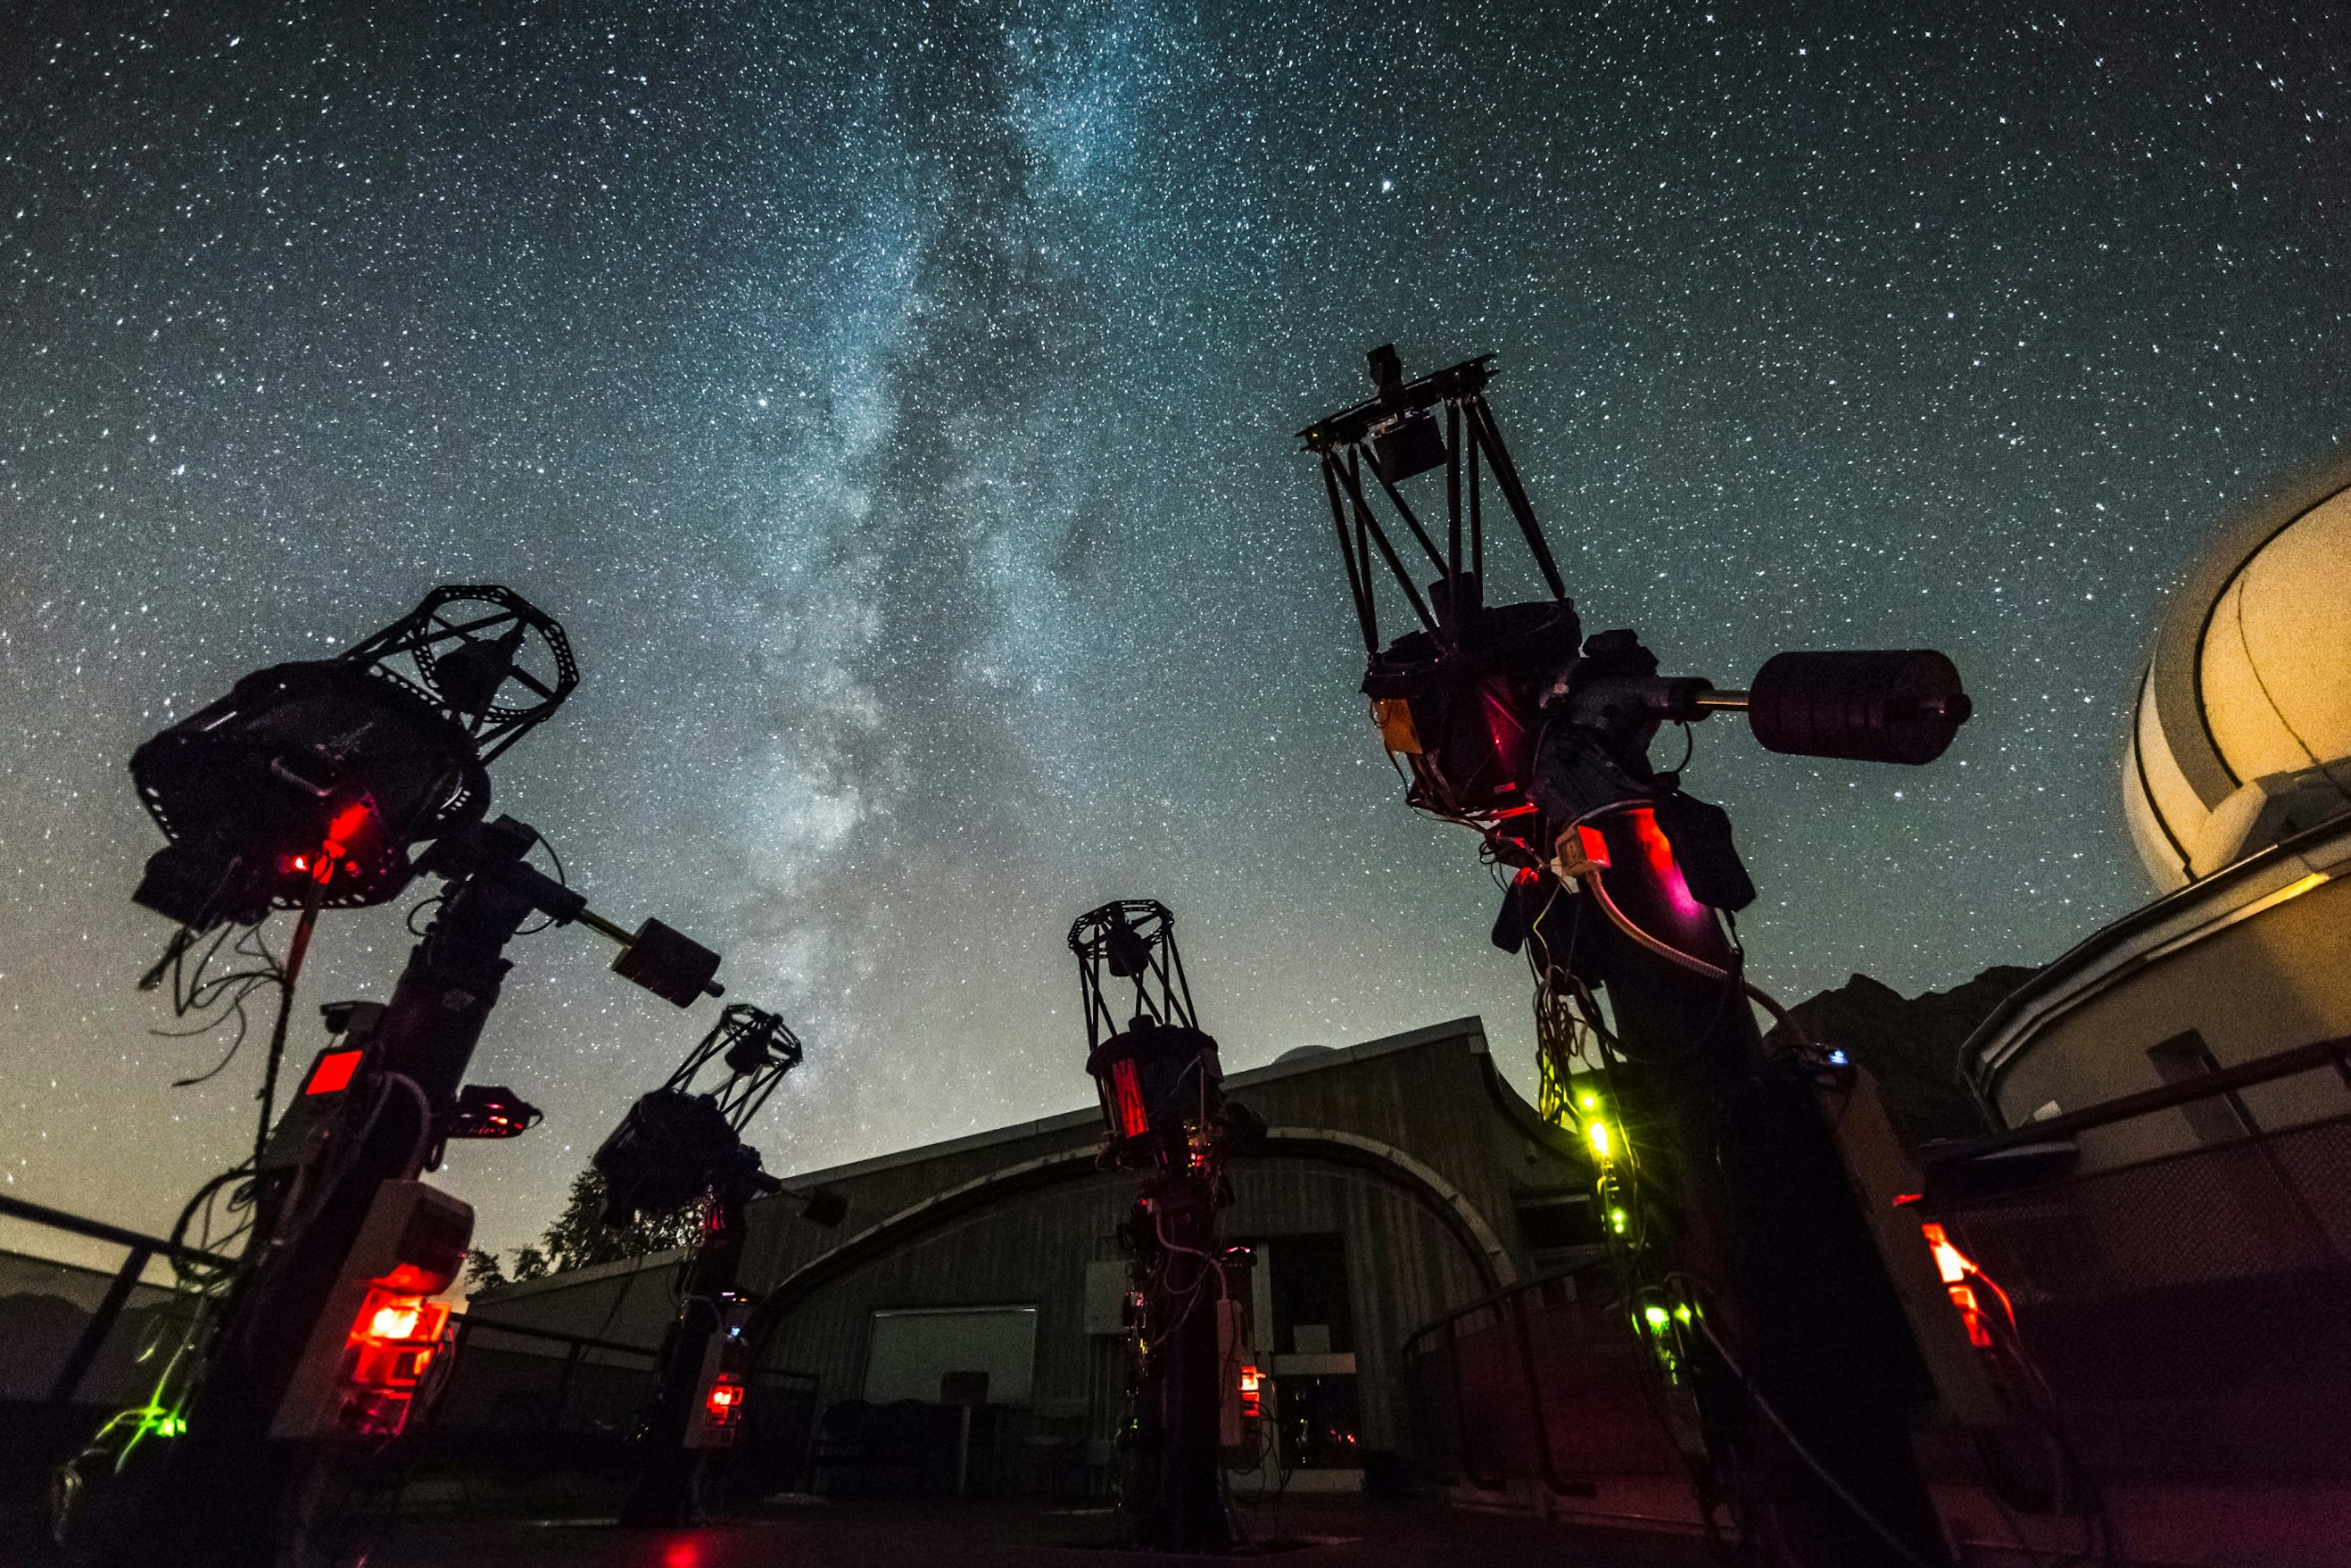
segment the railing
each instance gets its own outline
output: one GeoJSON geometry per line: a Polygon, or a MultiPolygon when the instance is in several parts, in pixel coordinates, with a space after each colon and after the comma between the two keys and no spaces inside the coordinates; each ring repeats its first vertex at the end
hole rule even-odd
{"type": "MultiPolygon", "coordinates": [[[[1926,1210],[2008,1295],[2021,1340],[2047,1381],[2067,1437],[2091,1476],[2110,1480],[2293,1483],[2351,1473],[2351,1113],[2270,1130],[2233,1102],[2237,1134],[2156,1157],[1967,1197],[1937,1197],[1937,1187],[1966,1193],[1982,1178],[1930,1180],[1926,1210]]],[[[2344,1041],[2329,1041],[2032,1125],[1959,1155],[1962,1159],[2059,1140],[2231,1095],[2249,1085],[2331,1068],[2351,1084],[2344,1041]]]]}
{"type": "MultiPolygon", "coordinates": [[[[446,1380],[427,1417],[415,1429],[415,1444],[465,1468],[495,1470],[596,1470],[633,1466],[626,1443],[635,1418],[653,1392],[658,1370],[658,1349],[468,1314],[454,1321],[456,1339],[446,1380]],[[514,1443],[520,1434],[532,1434],[532,1443],[514,1443]]],[[[742,1438],[721,1462],[718,1484],[737,1495],[762,1495],[796,1483],[806,1469],[818,1383],[810,1375],[764,1368],[753,1371],[742,1438]]]]}
{"type": "MultiPolygon", "coordinates": [[[[2351,1087],[2351,1040],[2330,1040],[2024,1127],[1947,1152],[1934,1162],[1919,1218],[1933,1221],[2004,1291],[2074,1463],[2099,1483],[2333,1485],[2351,1470],[2351,1113],[2273,1129],[2241,1113],[2241,1134],[2128,1164],[2080,1172],[2074,1140],[2304,1073],[2335,1073],[2351,1087]]],[[[1405,1345],[1416,1458],[1428,1471],[1490,1490],[1539,1479],[1559,1493],[1597,1475],[1672,1472],[1680,1467],[1643,1345],[1620,1310],[1568,1297],[1557,1281],[1540,1281],[1475,1302],[1415,1333],[1405,1345]]]]}
{"type": "MultiPolygon", "coordinates": [[[[157,1259],[226,1269],[230,1258],[1,1194],[0,1217],[122,1249],[123,1260],[113,1271],[0,1249],[0,1399],[42,1429],[37,1463],[46,1464],[87,1438],[95,1423],[89,1407],[134,1404],[144,1397],[152,1370],[138,1364],[124,1334],[143,1314],[172,1309],[172,1289],[142,1279],[157,1259]]],[[[518,1431],[561,1442],[524,1446],[532,1463],[598,1465],[620,1457],[622,1439],[655,1384],[658,1349],[467,1314],[452,1320],[455,1336],[438,1400],[413,1427],[409,1448],[444,1450],[470,1463],[496,1465],[518,1431]]],[[[755,1371],[743,1447],[725,1467],[750,1484],[764,1475],[786,1485],[804,1469],[816,1383],[804,1373],[755,1371]]]]}
{"type": "MultiPolygon", "coordinates": [[[[126,1249],[124,1260],[110,1280],[101,1297],[48,1381],[44,1402],[54,1406],[70,1406],[80,1396],[92,1368],[137,1291],[151,1291],[158,1303],[171,1293],[164,1288],[142,1285],[142,1275],[156,1257],[226,1268],[232,1260],[222,1256],[0,1194],[0,1216],[126,1249]]],[[[29,1271],[57,1277],[97,1272],[76,1265],[28,1259],[29,1271]]]]}
{"type": "MultiPolygon", "coordinates": [[[[1926,1173],[1928,1203],[1935,1206],[1943,1201],[1940,1187],[1960,1197],[1998,1180],[1991,1176],[2002,1161],[2036,1149],[2061,1151],[2072,1147],[2079,1134],[2220,1097],[2241,1108],[2238,1091],[2330,1067],[2346,1088],[2351,1088],[2351,1037],[2340,1037],[2293,1049],[2246,1063],[2130,1094],[2078,1111],[2029,1123],[2003,1133],[1940,1148],[1928,1157],[1926,1173]]],[[[2260,1126],[2245,1121],[2241,1109],[2240,1121],[2256,1145],[2265,1136],[2260,1126]]]]}

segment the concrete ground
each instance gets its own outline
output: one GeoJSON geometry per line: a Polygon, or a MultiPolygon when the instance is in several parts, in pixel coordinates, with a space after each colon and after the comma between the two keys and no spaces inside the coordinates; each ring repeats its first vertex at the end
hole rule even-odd
{"type": "MultiPolygon", "coordinates": [[[[628,1531],[595,1523],[414,1518],[397,1521],[366,1552],[367,1568],[437,1568],[445,1564],[495,1563],[499,1568],[562,1564],[584,1568],[1074,1568],[1170,1560],[1114,1550],[1119,1521],[1106,1513],[1074,1513],[1037,1504],[856,1501],[771,1506],[748,1518],[695,1531],[628,1531]]],[[[1315,1498],[1244,1511],[1265,1554],[1306,1568],[1698,1568],[1708,1561],[1698,1542],[1549,1523],[1530,1517],[1457,1511],[1434,1503],[1372,1504],[1357,1498],[1315,1498]]]]}

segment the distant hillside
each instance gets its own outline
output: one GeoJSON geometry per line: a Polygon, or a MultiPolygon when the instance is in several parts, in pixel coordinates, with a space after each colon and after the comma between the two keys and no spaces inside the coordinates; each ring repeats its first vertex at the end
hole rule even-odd
{"type": "MultiPolygon", "coordinates": [[[[2032,968],[2003,966],[1990,968],[1958,988],[1908,998],[1867,976],[1855,975],[1845,986],[1818,995],[1789,1009],[1817,1041],[1844,1051],[1880,1082],[1897,1129],[1912,1147],[1928,1140],[1979,1135],[1992,1130],[1959,1076],[1959,1048],[1996,1006],[2037,972],[2032,968]]],[[[1783,1030],[1774,1028],[1769,1039],[1782,1044],[1783,1030]]]]}

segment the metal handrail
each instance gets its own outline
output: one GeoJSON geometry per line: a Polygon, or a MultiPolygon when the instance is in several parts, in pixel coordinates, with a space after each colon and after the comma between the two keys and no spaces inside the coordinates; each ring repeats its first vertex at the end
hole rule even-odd
{"type": "Polygon", "coordinates": [[[462,1338],[478,1330],[488,1330],[561,1342],[581,1349],[593,1349],[658,1358],[659,1348],[632,1345],[552,1330],[507,1322],[468,1312],[455,1319],[456,1331],[462,1338]]]}
{"type": "MultiPolygon", "coordinates": [[[[555,1330],[506,1322],[469,1312],[452,1319],[453,1342],[450,1355],[459,1356],[476,1332],[508,1333],[558,1343],[566,1346],[546,1423],[549,1431],[559,1427],[568,1410],[577,1373],[587,1351],[595,1350],[642,1357],[657,1364],[661,1353],[657,1348],[630,1344],[555,1330]]],[[[753,1369],[754,1379],[799,1381],[813,1388],[819,1381],[813,1375],[782,1369],[753,1369]]],[[[442,1427],[440,1405],[436,1399],[426,1424],[434,1430],[442,1427]]]]}
{"type": "Polygon", "coordinates": [[[220,1255],[5,1195],[0,1195],[0,1215],[127,1249],[126,1257],[53,1381],[47,1401],[53,1407],[71,1405],[152,1259],[160,1254],[177,1262],[194,1262],[231,1268],[235,1260],[220,1255]]]}
{"type": "MultiPolygon", "coordinates": [[[[1528,1318],[1520,1299],[1552,1282],[1572,1277],[1572,1270],[1552,1273],[1514,1284],[1475,1300],[1412,1333],[1404,1343],[1406,1362],[1416,1360],[1416,1350],[1425,1340],[1442,1331],[1446,1334],[1455,1406],[1456,1434],[1465,1433],[1458,1345],[1458,1322],[1474,1312],[1489,1310],[1497,1313],[1497,1327],[1510,1326],[1517,1352],[1541,1479],[1555,1495],[1593,1496],[1593,1482],[1564,1478],[1558,1473],[1528,1318]]],[[[1463,1477],[1487,1490],[1499,1490],[1469,1470],[1466,1452],[1460,1456],[1463,1477]]]]}
{"type": "Polygon", "coordinates": [[[0,1216],[20,1218],[47,1227],[136,1250],[223,1267],[232,1266],[235,1260],[215,1253],[156,1238],[112,1225],[0,1194],[0,1216]]]}
{"type": "Polygon", "coordinates": [[[1574,1270],[1563,1270],[1523,1281],[1480,1296],[1426,1323],[1407,1335],[1404,1346],[1405,1355],[1409,1360],[1418,1341],[1448,1327],[1457,1320],[1481,1310],[1495,1307],[1507,1298],[1537,1289],[1544,1285],[1573,1278],[1574,1270]]]}
{"type": "Polygon", "coordinates": [[[2130,1094],[2083,1110],[2033,1122],[1941,1152],[1928,1165],[1959,1164],[2016,1146],[2066,1137],[2075,1133],[2220,1095],[2248,1086],[2332,1065],[2351,1087],[2351,1035],[2323,1040],[2199,1077],[2130,1094]]]}

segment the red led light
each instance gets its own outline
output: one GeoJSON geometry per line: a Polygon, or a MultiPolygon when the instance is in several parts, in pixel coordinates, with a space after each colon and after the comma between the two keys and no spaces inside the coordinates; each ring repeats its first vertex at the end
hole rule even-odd
{"type": "Polygon", "coordinates": [[[412,1301],[389,1303],[378,1308],[370,1322],[367,1332],[371,1337],[386,1340],[404,1340],[413,1336],[417,1326],[422,1305],[412,1301]]]}
{"type": "Polygon", "coordinates": [[[350,1434],[360,1437],[396,1437],[404,1427],[417,1388],[439,1348],[449,1313],[448,1307],[416,1294],[402,1292],[389,1277],[370,1288],[350,1329],[343,1354],[340,1425],[350,1434]]]}
{"type": "Polygon", "coordinates": [[[361,1048],[325,1053],[318,1060],[305,1092],[306,1095],[319,1095],[341,1092],[348,1087],[364,1053],[361,1048]]]}
{"type": "Polygon", "coordinates": [[[729,1374],[721,1374],[705,1393],[705,1407],[710,1426],[730,1428],[741,1420],[747,1391],[739,1379],[729,1374]]]}
{"type": "Polygon", "coordinates": [[[1928,1221],[1920,1227],[1949,1297],[1963,1320],[1971,1345],[1986,1351],[1994,1347],[1991,1319],[1974,1288],[1980,1284],[1992,1295],[2013,1333],[2015,1325],[2014,1310],[2004,1291],[1950,1240],[1945,1226],[1928,1221]]]}
{"type": "Polygon", "coordinates": [[[1960,1283],[1973,1270],[1972,1261],[1949,1240],[1946,1228],[1941,1224],[1929,1222],[1922,1225],[1921,1229],[1935,1258],[1942,1281],[1948,1285],[1960,1283]]]}

